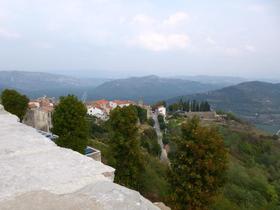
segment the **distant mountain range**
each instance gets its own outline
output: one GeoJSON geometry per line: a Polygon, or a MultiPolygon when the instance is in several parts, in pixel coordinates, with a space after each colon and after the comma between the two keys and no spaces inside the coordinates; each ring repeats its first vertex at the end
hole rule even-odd
{"type": "Polygon", "coordinates": [[[10,71],[0,71],[0,91],[6,88],[13,88],[27,95],[31,98],[36,98],[45,95],[56,97],[69,94],[77,95],[80,98],[87,96],[87,100],[93,100],[105,98],[110,100],[115,99],[128,99],[137,101],[141,99],[146,103],[153,103],[160,100],[165,100],[169,103],[175,102],[181,98],[186,99],[206,100],[217,110],[231,111],[249,120],[257,125],[273,131],[280,128],[280,83],[256,82],[243,82],[244,79],[236,77],[224,77],[198,76],[174,78],[163,78],[153,75],[141,77],[134,77],[123,79],[114,79],[116,80],[94,78],[82,79],[68,76],[38,72],[10,71]]]}
{"type": "Polygon", "coordinates": [[[84,93],[87,89],[96,87],[104,82],[109,81],[109,79],[95,78],[83,79],[62,75],[54,74],[39,72],[12,71],[0,71],[0,89],[11,88],[16,89],[26,94],[31,98],[38,97],[43,95],[47,95],[51,96],[58,97],[62,95],[71,94],[80,95],[84,93]]]}
{"type": "Polygon", "coordinates": [[[205,84],[198,82],[180,79],[168,78],[162,78],[157,76],[151,75],[152,76],[138,77],[130,77],[132,78],[113,80],[105,83],[95,88],[88,93],[89,98],[96,98],[119,99],[127,99],[136,100],[143,99],[147,103],[153,103],[159,100],[167,99],[171,97],[178,96],[184,94],[190,94],[208,91],[216,89],[220,87],[219,85],[205,84]]]}
{"type": "Polygon", "coordinates": [[[235,85],[244,82],[248,81],[249,80],[241,77],[219,76],[214,76],[202,75],[199,75],[195,76],[178,76],[173,78],[178,78],[186,80],[194,81],[199,82],[205,84],[213,84],[222,87],[230,86],[231,85],[235,85]]]}
{"type": "Polygon", "coordinates": [[[210,103],[213,108],[217,110],[221,110],[229,112],[233,112],[254,123],[258,126],[268,129],[274,132],[275,131],[280,129],[280,84],[278,83],[276,84],[264,82],[254,81],[252,82],[246,82],[236,85],[204,93],[188,95],[177,97],[167,100],[168,103],[172,103],[179,100],[181,97],[185,100],[193,99],[200,100],[206,100],[210,103]]]}
{"type": "Polygon", "coordinates": [[[0,71],[0,90],[6,88],[13,88],[28,95],[31,98],[35,98],[43,95],[47,95],[55,97],[58,97],[62,95],[73,94],[77,95],[80,99],[85,92],[88,100],[101,99],[101,98],[112,99],[123,99],[138,100],[142,99],[147,103],[153,103],[159,100],[161,100],[182,95],[197,93],[217,89],[224,86],[220,84],[210,84],[182,79],[170,78],[162,78],[154,75],[142,77],[134,77],[123,79],[109,80],[111,79],[82,79],[74,77],[38,72],[10,71],[0,71]]]}

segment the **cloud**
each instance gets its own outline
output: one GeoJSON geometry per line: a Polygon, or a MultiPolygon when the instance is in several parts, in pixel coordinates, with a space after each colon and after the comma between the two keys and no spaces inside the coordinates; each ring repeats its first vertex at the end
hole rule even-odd
{"type": "Polygon", "coordinates": [[[21,37],[21,35],[19,33],[12,31],[9,30],[4,28],[0,28],[0,37],[8,39],[17,39],[21,37]]]}
{"type": "Polygon", "coordinates": [[[257,51],[256,50],[255,46],[251,45],[245,45],[245,47],[244,47],[246,51],[253,53],[257,51]]]}
{"type": "Polygon", "coordinates": [[[188,14],[184,12],[177,12],[170,15],[165,18],[156,18],[148,15],[142,14],[135,15],[132,19],[133,26],[137,26],[134,29],[135,32],[129,42],[130,45],[139,47],[144,49],[158,52],[161,51],[184,49],[189,45],[190,40],[188,35],[182,29],[181,24],[186,22],[189,18],[188,14]]]}
{"type": "Polygon", "coordinates": [[[185,34],[164,34],[158,33],[152,32],[154,33],[149,33],[138,35],[135,39],[131,41],[132,44],[148,50],[155,51],[162,51],[180,49],[185,49],[188,45],[190,41],[189,37],[185,34]]]}
{"type": "Polygon", "coordinates": [[[217,43],[215,40],[210,37],[207,37],[206,40],[207,43],[211,45],[216,45],[217,43]]]}
{"type": "Polygon", "coordinates": [[[46,42],[45,42],[36,42],[33,44],[36,48],[45,49],[51,49],[55,47],[50,43],[46,42]]]}
{"type": "Polygon", "coordinates": [[[139,14],[135,16],[134,16],[132,20],[133,23],[136,24],[148,25],[155,24],[156,22],[156,21],[153,17],[143,14],[139,14]]]}
{"type": "Polygon", "coordinates": [[[261,4],[254,4],[249,6],[248,5],[248,10],[253,12],[260,13],[267,11],[266,10],[266,6],[261,4]]]}
{"type": "Polygon", "coordinates": [[[165,20],[163,22],[164,25],[173,26],[179,25],[181,23],[187,22],[190,18],[189,14],[188,14],[184,12],[178,12],[176,13],[171,15],[165,20]]]}
{"type": "Polygon", "coordinates": [[[225,48],[224,51],[226,55],[231,56],[236,56],[240,55],[240,50],[238,48],[232,47],[227,47],[229,48],[225,48]]]}

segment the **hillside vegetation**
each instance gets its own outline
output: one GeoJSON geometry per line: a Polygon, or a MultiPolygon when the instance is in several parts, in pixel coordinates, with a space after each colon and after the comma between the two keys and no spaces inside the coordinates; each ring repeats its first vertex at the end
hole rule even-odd
{"type": "Polygon", "coordinates": [[[160,100],[185,94],[190,94],[203,92],[216,89],[221,86],[210,84],[204,84],[197,82],[182,79],[162,78],[152,75],[152,76],[138,77],[133,77],[125,79],[120,79],[107,82],[95,88],[89,92],[89,98],[96,98],[119,99],[125,99],[136,100],[143,99],[147,103],[153,103],[160,100]]]}
{"type": "MultiPolygon", "coordinates": [[[[217,127],[224,139],[225,145],[229,152],[229,164],[227,174],[227,181],[220,194],[215,200],[214,204],[209,208],[215,210],[221,210],[225,209],[230,210],[235,210],[276,209],[280,209],[280,205],[279,201],[280,195],[280,145],[278,137],[269,135],[259,131],[250,125],[239,120],[229,119],[222,123],[218,122],[203,122],[205,126],[213,125],[217,127]]],[[[170,159],[176,151],[176,146],[172,140],[180,131],[178,128],[180,124],[186,120],[185,118],[178,117],[174,117],[170,119],[168,126],[168,133],[167,137],[171,148],[170,159]]]]}
{"type": "MultiPolygon", "coordinates": [[[[202,126],[207,126],[216,127],[223,138],[225,146],[228,152],[228,164],[225,185],[214,198],[213,203],[208,208],[214,210],[233,210],[280,209],[280,205],[279,201],[280,195],[280,143],[278,137],[270,135],[258,130],[253,126],[230,114],[224,121],[201,121],[202,126]]],[[[159,155],[160,151],[156,142],[156,136],[153,130],[146,121],[142,124],[139,124],[139,139],[141,147],[141,152],[145,159],[145,170],[143,170],[141,179],[143,184],[139,190],[144,196],[153,201],[162,201],[171,206],[170,199],[170,186],[167,179],[169,170],[167,166],[159,161],[159,155]]],[[[110,152],[110,128],[107,122],[99,122],[94,119],[91,123],[91,136],[90,145],[102,151],[102,161],[109,164],[115,161],[110,152]]],[[[187,121],[187,117],[171,116],[168,120],[166,133],[164,136],[164,143],[169,145],[170,151],[168,156],[172,160],[176,152],[177,146],[174,139],[181,135],[181,124],[187,121]]]]}
{"type": "Polygon", "coordinates": [[[173,103],[177,101],[181,98],[184,100],[205,100],[209,102],[212,108],[216,110],[223,110],[227,112],[232,112],[251,122],[264,128],[268,131],[275,132],[280,129],[279,125],[280,123],[280,84],[276,84],[263,82],[253,81],[255,82],[248,82],[242,83],[238,85],[227,87],[217,90],[212,91],[205,93],[184,96],[171,99],[167,101],[169,104],[173,103]]]}

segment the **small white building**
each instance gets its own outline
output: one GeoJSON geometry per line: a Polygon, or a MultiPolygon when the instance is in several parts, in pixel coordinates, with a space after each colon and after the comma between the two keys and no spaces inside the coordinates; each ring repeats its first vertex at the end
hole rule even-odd
{"type": "Polygon", "coordinates": [[[132,104],[133,104],[133,102],[126,100],[113,100],[115,101],[110,101],[109,104],[112,109],[116,108],[117,107],[124,108],[122,107],[128,106],[132,104]]]}
{"type": "Polygon", "coordinates": [[[163,115],[165,118],[166,116],[166,108],[164,106],[161,106],[157,107],[157,113],[163,115]]]}
{"type": "Polygon", "coordinates": [[[100,119],[106,119],[107,115],[105,111],[104,111],[100,108],[92,106],[87,106],[87,114],[91,116],[94,116],[100,119]]]}

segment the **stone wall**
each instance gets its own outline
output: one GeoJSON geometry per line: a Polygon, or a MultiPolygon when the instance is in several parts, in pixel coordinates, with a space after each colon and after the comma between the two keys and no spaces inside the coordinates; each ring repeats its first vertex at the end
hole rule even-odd
{"type": "Polygon", "coordinates": [[[47,112],[42,110],[39,108],[31,108],[33,109],[28,109],[28,110],[23,121],[24,124],[28,125],[37,129],[40,130],[47,132],[50,132],[51,126],[52,128],[51,117],[51,112],[47,112]]]}
{"type": "Polygon", "coordinates": [[[60,210],[65,209],[71,209],[75,210],[86,209],[111,210],[159,210],[159,208],[143,197],[137,192],[113,183],[115,169],[69,149],[59,147],[54,143],[39,133],[33,128],[18,122],[18,118],[4,111],[0,105],[0,201],[0,209],[14,209],[29,210],[33,209],[48,210],[56,209],[60,210]]]}

